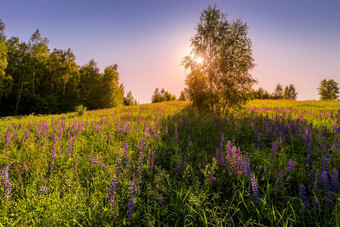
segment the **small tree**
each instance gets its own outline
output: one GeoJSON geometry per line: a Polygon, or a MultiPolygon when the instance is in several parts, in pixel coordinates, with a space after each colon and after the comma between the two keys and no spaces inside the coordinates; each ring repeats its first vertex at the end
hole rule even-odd
{"type": "Polygon", "coordinates": [[[276,99],[282,99],[283,97],[283,89],[281,84],[279,84],[281,83],[277,84],[275,90],[273,94],[273,97],[276,99]]]}
{"type": "Polygon", "coordinates": [[[283,94],[284,99],[295,100],[296,100],[297,96],[297,94],[298,94],[294,85],[293,84],[289,84],[291,85],[285,87],[284,92],[284,96],[283,94]]]}
{"type": "Polygon", "coordinates": [[[131,91],[129,91],[124,99],[124,105],[129,106],[134,105],[135,101],[131,91]]]}
{"type": "Polygon", "coordinates": [[[320,85],[318,89],[321,101],[322,100],[336,100],[339,96],[339,90],[338,83],[332,79],[328,80],[324,79],[320,82],[320,85]]]}
{"type": "Polygon", "coordinates": [[[185,57],[182,62],[185,68],[191,70],[187,77],[186,84],[188,87],[190,97],[194,105],[214,111],[222,113],[227,111],[227,108],[239,108],[251,98],[251,87],[257,81],[251,77],[249,72],[254,66],[252,55],[251,42],[247,35],[248,26],[239,19],[230,22],[226,20],[226,15],[214,7],[209,6],[208,9],[204,10],[201,14],[200,20],[197,26],[195,35],[191,41],[191,54],[185,57]]]}

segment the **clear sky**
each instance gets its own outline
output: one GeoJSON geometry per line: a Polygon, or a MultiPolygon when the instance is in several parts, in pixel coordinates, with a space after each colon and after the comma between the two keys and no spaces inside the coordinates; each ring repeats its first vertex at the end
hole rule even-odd
{"type": "Polygon", "coordinates": [[[91,1],[85,0],[1,0],[0,9],[0,17],[6,25],[6,37],[15,36],[26,42],[37,28],[50,41],[50,48],[66,49],[71,48],[75,55],[78,64],[82,65],[94,58],[103,72],[106,66],[117,63],[121,82],[125,87],[125,92],[132,91],[134,97],[141,103],[149,103],[155,88],[164,88],[177,96],[185,86],[186,72],[179,62],[190,52],[190,40],[193,36],[201,11],[214,4],[228,15],[227,20],[240,18],[249,25],[249,36],[253,44],[253,55],[256,66],[251,73],[259,82],[256,88],[262,87],[270,92],[274,90],[276,84],[280,82],[283,86],[293,83],[297,89],[299,100],[319,99],[317,88],[322,79],[333,79],[340,83],[340,0],[215,0],[95,0],[91,1]]]}

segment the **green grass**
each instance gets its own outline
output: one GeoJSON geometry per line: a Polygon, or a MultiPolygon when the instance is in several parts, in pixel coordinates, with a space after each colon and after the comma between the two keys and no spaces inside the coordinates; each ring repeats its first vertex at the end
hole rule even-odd
{"type": "MultiPolygon", "coordinates": [[[[42,116],[7,117],[0,120],[0,167],[9,166],[9,182],[12,187],[11,201],[0,200],[0,224],[4,226],[12,225],[25,226],[120,226],[124,225],[167,226],[246,226],[250,225],[281,226],[340,226],[340,192],[333,192],[328,188],[317,188],[310,176],[310,169],[321,171],[321,157],[326,158],[328,166],[328,178],[332,177],[332,169],[340,167],[340,132],[336,132],[340,124],[339,102],[309,102],[268,100],[264,101],[257,100],[250,102],[247,109],[222,117],[199,112],[191,107],[189,102],[172,102],[90,111],[81,116],[76,113],[42,116]],[[238,158],[228,151],[228,140],[231,147],[236,146],[237,156],[243,156],[243,165],[247,156],[251,159],[250,171],[255,177],[258,187],[259,200],[253,200],[253,191],[249,175],[237,170],[238,158]],[[134,183],[133,198],[133,216],[128,219],[129,187],[131,179],[134,183]],[[108,204],[111,182],[114,177],[116,181],[113,212],[108,204]],[[311,166],[306,166],[308,144],[303,144],[310,129],[311,166]],[[299,195],[300,184],[305,184],[307,198],[311,205],[307,207],[299,195]],[[288,166],[288,159],[294,159],[294,170],[283,172],[288,166]],[[328,192],[334,195],[334,207],[328,207],[328,192]],[[154,169],[150,169],[151,149],[154,149],[154,169]],[[51,150],[55,146],[54,166],[51,170],[51,150]],[[272,145],[276,141],[278,149],[271,160],[272,145]],[[47,187],[47,193],[38,193],[41,186],[47,187]],[[219,161],[222,153],[228,160],[224,159],[225,165],[219,161]],[[141,152],[141,140],[145,140],[145,149],[141,152]],[[24,140],[26,128],[29,132],[28,138],[24,140]],[[319,203],[318,207],[313,206],[316,197],[319,203]],[[7,148],[6,141],[10,136],[10,141],[7,148]],[[129,149],[124,151],[124,143],[129,149]],[[225,142],[221,144],[222,134],[225,142]]],[[[0,196],[4,199],[5,189],[2,184],[0,188],[0,196]]]]}

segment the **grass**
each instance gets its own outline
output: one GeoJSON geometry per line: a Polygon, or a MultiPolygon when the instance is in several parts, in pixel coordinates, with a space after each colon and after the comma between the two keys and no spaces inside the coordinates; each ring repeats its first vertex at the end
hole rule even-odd
{"type": "Polygon", "coordinates": [[[310,226],[340,226],[339,191],[333,188],[335,175],[334,169],[340,167],[340,121],[339,102],[304,102],[271,100],[263,101],[251,101],[246,109],[221,118],[207,113],[199,113],[186,102],[172,102],[90,111],[80,116],[76,113],[42,116],[9,117],[0,119],[0,166],[3,170],[0,194],[3,198],[0,203],[0,225],[39,226],[120,226],[124,225],[167,226],[205,226],[276,225],[289,226],[293,225],[310,226]],[[306,188],[305,197],[310,205],[299,195],[302,183],[306,188]],[[250,171],[245,171],[246,157],[250,158],[250,171]],[[289,159],[294,161],[294,169],[288,166],[289,159]],[[9,183],[12,188],[9,201],[8,193],[9,183]],[[6,176],[4,166],[8,166],[8,181],[6,176]],[[40,191],[42,186],[47,187],[47,192],[40,191]],[[312,169],[317,177],[310,177],[312,169]],[[257,183],[251,181],[251,174],[257,183]],[[153,149],[154,159],[150,158],[153,149]],[[110,190],[114,196],[109,198],[110,190]]]}

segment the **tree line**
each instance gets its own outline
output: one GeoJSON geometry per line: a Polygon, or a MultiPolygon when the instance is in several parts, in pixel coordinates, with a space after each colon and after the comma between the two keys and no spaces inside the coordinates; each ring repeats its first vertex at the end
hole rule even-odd
{"type": "Polygon", "coordinates": [[[75,56],[70,49],[64,50],[55,48],[51,51],[48,45],[49,41],[47,38],[41,36],[39,29],[35,31],[27,43],[22,41],[17,37],[12,37],[7,40],[4,33],[5,25],[0,18],[0,116],[29,114],[33,112],[43,114],[68,112],[69,111],[74,111],[75,106],[82,105],[90,109],[110,108],[121,105],[132,105],[137,103],[130,90],[125,97],[123,84],[119,84],[118,64],[107,66],[102,74],[97,64],[93,59],[81,66],[77,65],[75,56]]]}
{"type": "Polygon", "coordinates": [[[280,83],[278,84],[277,84],[275,89],[273,93],[269,93],[269,92],[265,90],[261,87],[260,88],[256,90],[252,90],[252,95],[254,99],[281,99],[296,100],[298,92],[296,90],[295,86],[292,84],[285,86],[284,90],[280,83]]]}

